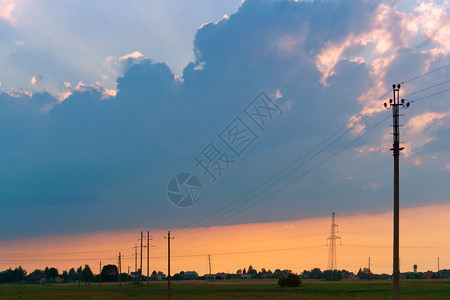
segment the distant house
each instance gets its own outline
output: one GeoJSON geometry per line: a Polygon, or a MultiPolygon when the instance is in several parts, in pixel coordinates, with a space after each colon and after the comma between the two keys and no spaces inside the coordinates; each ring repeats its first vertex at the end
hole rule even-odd
{"type": "Polygon", "coordinates": [[[434,272],[432,271],[426,271],[428,272],[424,272],[422,276],[422,278],[426,279],[430,279],[434,276],[434,272]]]}
{"type": "Polygon", "coordinates": [[[252,274],[246,273],[247,274],[242,274],[241,277],[243,279],[251,279],[252,278],[252,274]]]}
{"type": "Polygon", "coordinates": [[[64,281],[64,279],[58,276],[59,277],[57,277],[53,280],[57,283],[65,282],[64,281]]]}

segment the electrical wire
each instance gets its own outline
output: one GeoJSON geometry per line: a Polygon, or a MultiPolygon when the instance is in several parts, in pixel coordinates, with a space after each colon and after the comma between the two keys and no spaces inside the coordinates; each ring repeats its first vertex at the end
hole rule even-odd
{"type": "MultiPolygon", "coordinates": [[[[327,233],[317,233],[319,234],[314,234],[300,235],[283,237],[273,238],[250,240],[240,241],[239,244],[253,243],[265,241],[270,241],[288,239],[316,236],[323,236],[329,234],[327,233]]],[[[198,245],[187,246],[183,245],[184,246],[179,248],[194,247],[202,247],[211,246],[224,245],[237,244],[237,242],[227,242],[223,243],[219,243],[198,245]]],[[[178,247],[170,247],[175,249],[178,247]]]]}
{"type": "Polygon", "coordinates": [[[423,97],[409,101],[411,103],[422,101],[426,99],[430,100],[432,100],[428,98],[430,98],[439,94],[440,94],[450,91],[450,88],[439,92],[437,92],[433,94],[423,97]]]}
{"type": "Polygon", "coordinates": [[[412,93],[404,95],[403,97],[405,97],[405,98],[412,95],[428,90],[444,84],[450,82],[450,78],[449,80],[444,81],[437,84],[433,85],[429,87],[424,88],[420,90],[412,92],[412,93]]]}
{"type": "Polygon", "coordinates": [[[420,75],[413,77],[407,80],[401,82],[401,84],[402,84],[413,81],[419,78],[423,77],[440,70],[445,68],[449,66],[450,66],[450,62],[449,64],[443,66],[432,70],[424,73],[420,75]]]}
{"type": "Polygon", "coordinates": [[[232,215],[213,224],[212,226],[216,225],[225,221],[231,218],[240,214],[245,211],[266,200],[275,194],[283,190],[299,180],[308,174],[328,161],[333,158],[341,152],[348,148],[351,145],[383,123],[391,116],[389,114],[388,116],[375,125],[339,150],[333,154],[304,173],[300,176],[296,178],[280,188],[276,190],[267,196],[248,206],[232,215]]]}
{"type": "MultiPolygon", "coordinates": [[[[266,200],[275,194],[283,190],[299,180],[314,170],[322,165],[326,162],[331,159],[344,150],[361,138],[373,130],[387,120],[391,116],[389,115],[382,120],[362,134],[356,138],[339,150],[301,175],[280,188],[279,188],[273,192],[259,200],[225,218],[220,220],[216,219],[217,221],[209,226],[214,226],[240,214],[249,209],[262,202],[266,200]]],[[[184,235],[190,234],[198,231],[203,228],[197,228],[192,230],[188,233],[184,233],[184,235]]],[[[237,209],[238,208],[245,204],[245,203],[238,205],[237,209]]]]}
{"type": "MultiPolygon", "coordinates": [[[[203,219],[195,221],[182,227],[189,227],[202,221],[204,222],[196,227],[202,227],[234,211],[238,208],[260,195],[304,165],[331,145],[342,137],[357,125],[363,121],[373,113],[372,111],[356,124],[329,144],[322,149],[312,157],[311,157],[305,162],[297,166],[292,170],[285,174],[280,178],[270,184],[270,185],[248,199],[218,216],[206,221],[203,219]]],[[[236,204],[250,195],[282,174],[321,146],[345,128],[351,124],[363,114],[360,113],[346,124],[324,140],[311,150],[267,180],[246,194],[210,215],[210,217],[214,216],[236,204]]],[[[447,67],[450,66],[450,64],[441,67],[427,72],[402,82],[402,84],[415,80],[447,67]]],[[[411,93],[404,96],[408,96],[422,92],[444,84],[450,81],[449,79],[445,81],[411,93]]],[[[438,92],[438,93],[411,101],[409,102],[416,102],[447,91],[438,92]]],[[[182,236],[195,229],[189,229],[186,231],[181,233],[182,236]]],[[[391,91],[388,91],[380,97],[380,100],[387,95],[391,91]]],[[[373,102],[366,110],[372,107],[377,102],[373,102]]]]}
{"type": "MultiPolygon", "coordinates": [[[[350,127],[343,133],[339,136],[306,160],[292,169],[282,176],[263,189],[258,192],[251,197],[241,202],[241,203],[216,217],[210,220],[204,222],[197,226],[201,227],[205,226],[210,223],[234,211],[246,203],[254,199],[278,183],[306,164],[327,149],[336,142],[349,132],[355,128],[355,126],[361,123],[371,115],[367,115],[356,123],[351,127],[350,127]]],[[[300,160],[297,160],[287,168],[283,169],[282,171],[286,170],[300,160]]],[[[307,155],[305,155],[300,158],[303,158],[307,155]]],[[[312,153],[311,151],[306,154],[312,153]]],[[[180,233],[183,235],[184,233],[180,233]]],[[[278,172],[277,177],[279,173],[278,172]]],[[[241,200],[243,199],[238,199],[241,200]]]]}
{"type": "MultiPolygon", "coordinates": [[[[329,143],[323,148],[317,152],[311,157],[292,169],[265,188],[243,202],[248,202],[261,194],[294,172],[335,143],[353,129],[357,125],[361,123],[374,113],[375,110],[361,118],[359,117],[363,116],[362,112],[355,116],[347,123],[325,139],[306,153],[273,176],[247,193],[236,200],[211,214],[208,218],[210,218],[231,207],[269,183],[299,162],[335,136],[345,128],[349,128],[345,132],[329,143]],[[353,122],[359,119],[357,123],[353,122]]],[[[202,227],[215,220],[229,213],[242,206],[242,203],[237,206],[228,210],[227,212],[221,214],[217,217],[212,218],[211,220],[204,221],[204,218],[198,220],[181,227],[189,227],[201,222],[203,222],[196,227],[202,227]]],[[[371,108],[380,101],[378,99],[364,109],[366,110],[371,108]]],[[[389,90],[379,98],[380,100],[386,96],[391,91],[389,90]]],[[[188,229],[186,231],[179,233],[182,235],[194,229],[188,229]]],[[[382,105],[378,106],[382,108],[382,105]]]]}

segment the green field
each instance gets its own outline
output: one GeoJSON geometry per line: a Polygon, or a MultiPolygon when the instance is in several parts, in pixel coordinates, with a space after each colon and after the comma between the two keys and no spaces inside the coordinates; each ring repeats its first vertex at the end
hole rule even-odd
{"type": "MultiPolygon", "coordinates": [[[[382,280],[366,281],[351,280],[336,282],[329,282],[317,280],[304,280],[301,286],[297,288],[280,288],[275,280],[227,280],[223,281],[180,281],[172,282],[172,299],[390,299],[392,288],[391,282],[382,280]]],[[[167,299],[167,282],[152,282],[149,284],[137,285],[133,284],[124,285],[120,288],[118,284],[104,284],[100,287],[97,283],[91,284],[90,288],[82,284],[80,290],[77,284],[48,284],[42,285],[20,284],[8,284],[0,285],[0,299],[143,299],[167,299]]],[[[400,286],[402,299],[450,299],[450,279],[445,279],[437,280],[402,280],[400,286]]]]}

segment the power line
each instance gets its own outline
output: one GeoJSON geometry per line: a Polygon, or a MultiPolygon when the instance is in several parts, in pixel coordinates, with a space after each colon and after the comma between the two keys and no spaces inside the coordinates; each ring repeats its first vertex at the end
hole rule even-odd
{"type": "Polygon", "coordinates": [[[449,80],[444,81],[437,84],[433,85],[429,87],[424,88],[420,90],[412,92],[412,93],[404,95],[403,97],[405,97],[405,98],[412,95],[428,90],[433,88],[444,84],[450,82],[450,78],[449,80]]]}
{"type": "Polygon", "coordinates": [[[113,252],[115,250],[98,250],[94,251],[88,251],[68,252],[57,252],[53,253],[49,252],[50,253],[36,252],[38,253],[28,252],[27,254],[7,253],[0,253],[0,256],[4,256],[3,255],[7,256],[11,255],[16,256],[52,256],[67,255],[80,254],[97,253],[101,252],[102,253],[109,251],[113,252]]]}
{"type": "Polygon", "coordinates": [[[12,262],[22,261],[29,262],[47,262],[51,260],[52,261],[59,261],[57,262],[63,261],[61,262],[70,261],[100,261],[98,260],[107,261],[114,261],[117,259],[115,258],[67,258],[63,259],[3,259],[0,261],[5,262],[5,261],[12,262]]]}
{"type": "MultiPolygon", "coordinates": [[[[220,245],[235,244],[239,244],[252,243],[264,241],[272,241],[276,240],[289,239],[303,237],[318,236],[322,236],[328,234],[326,233],[320,233],[316,234],[300,235],[284,237],[272,238],[262,239],[252,240],[248,240],[236,242],[228,242],[220,243],[208,244],[204,244],[188,246],[183,246],[183,248],[190,247],[204,247],[220,245]]],[[[177,247],[172,247],[173,249],[177,249],[177,247]]]]}
{"type": "MultiPolygon", "coordinates": [[[[248,240],[236,242],[230,242],[216,243],[193,245],[185,245],[181,248],[198,247],[204,247],[222,245],[237,245],[249,243],[253,243],[266,241],[270,241],[290,239],[306,237],[317,236],[323,236],[329,234],[325,232],[321,233],[298,235],[294,235],[290,236],[282,237],[259,239],[248,240]]],[[[45,259],[33,259],[31,258],[43,253],[30,253],[26,254],[6,253],[0,253],[0,256],[7,256],[24,257],[20,260],[23,260],[48,261],[45,259]]],[[[370,235],[392,237],[392,234],[384,233],[370,233],[364,232],[346,231],[340,232],[343,234],[370,235]]],[[[444,234],[402,234],[402,236],[415,237],[448,237],[444,234]]],[[[46,253],[45,257],[46,256],[64,255],[76,253],[88,253],[105,252],[102,250],[97,251],[69,252],[62,252],[46,253]]],[[[123,259],[133,259],[134,253],[126,256],[128,257],[123,257],[123,259]]],[[[86,258],[73,258],[72,261],[79,260],[83,260],[86,258]]],[[[61,261],[70,260],[61,258],[55,260],[61,261]]],[[[3,261],[11,261],[11,259],[0,259],[3,261]]],[[[172,249],[182,249],[179,247],[172,247],[172,249]]],[[[14,261],[18,261],[20,259],[14,259],[14,261]]],[[[95,260],[93,259],[89,258],[89,260],[95,260]]],[[[111,257],[110,260],[114,260],[111,257]]],[[[203,241],[208,241],[206,240],[200,240],[203,241]]]]}
{"type": "Polygon", "coordinates": [[[449,64],[443,66],[432,70],[417,76],[411,78],[405,81],[402,81],[401,84],[407,83],[408,82],[413,81],[417,79],[425,76],[450,66],[450,62],[449,64]]]}
{"type": "Polygon", "coordinates": [[[218,225],[217,224],[227,220],[243,212],[260,203],[294,183],[302,178],[331,159],[354,143],[387,120],[390,116],[389,115],[374,126],[372,127],[364,133],[333,154],[304,173],[287,184],[276,190],[270,194],[256,202],[248,206],[242,210],[237,212],[234,214],[211,225],[210,226],[218,225]]]}
{"type": "MultiPolygon", "coordinates": [[[[259,253],[272,252],[285,251],[306,249],[323,248],[327,247],[327,245],[317,245],[297,247],[281,248],[242,251],[228,252],[208,253],[211,255],[219,256],[232,255],[259,253]]],[[[343,243],[342,246],[346,248],[377,248],[390,249],[393,247],[387,245],[365,244],[349,244],[343,243]]],[[[415,249],[419,250],[428,249],[450,249],[450,246],[402,246],[401,249],[415,249]]],[[[189,254],[187,255],[171,255],[171,257],[179,258],[208,256],[208,254],[189,254]]],[[[78,261],[82,260],[97,261],[101,258],[81,258],[79,259],[57,259],[57,261],[78,261]]],[[[102,258],[101,261],[116,261],[116,257],[111,258],[102,258]]],[[[156,256],[151,259],[167,259],[167,256],[156,256]]],[[[49,260],[24,260],[22,261],[42,262],[46,262],[49,260]]],[[[134,259],[129,256],[125,257],[122,256],[122,260],[125,259],[134,259]]],[[[18,260],[1,260],[4,261],[11,262],[20,261],[18,260]]]]}
{"type": "MultiPolygon", "coordinates": [[[[282,251],[299,250],[303,249],[322,248],[327,246],[325,245],[318,245],[316,246],[305,246],[301,247],[281,248],[272,249],[258,250],[241,251],[233,252],[228,252],[210,253],[210,255],[218,256],[227,255],[234,255],[247,254],[258,253],[273,252],[282,251]]],[[[206,256],[209,254],[193,254],[189,255],[171,255],[171,257],[183,258],[190,257],[197,257],[206,256]]],[[[159,259],[165,259],[168,257],[164,256],[159,256],[161,257],[154,257],[152,258],[159,259]]]]}
{"type": "MultiPolygon", "coordinates": [[[[239,208],[257,197],[291,174],[309,162],[321,153],[327,149],[341,138],[353,129],[357,125],[370,116],[367,115],[354,125],[335,139],[328,144],[306,160],[299,165],[294,168],[284,175],[256,194],[242,202],[240,204],[215,218],[200,225],[203,226],[222,217],[239,208]]],[[[312,152],[311,150],[308,154],[312,152]]]]}
{"type": "MultiPolygon", "coordinates": [[[[345,247],[358,248],[381,248],[392,249],[392,245],[373,245],[367,244],[363,245],[355,244],[343,244],[341,245],[345,247]]],[[[450,246],[403,246],[400,248],[405,249],[422,249],[420,250],[427,249],[450,249],[450,246]]]]}
{"type": "MultiPolygon", "coordinates": [[[[348,122],[309,151],[294,161],[264,182],[258,186],[229,204],[221,208],[210,215],[213,216],[232,206],[258,190],[267,184],[300,161],[306,157],[328,141],[336,135],[345,128],[349,127],[352,123],[360,118],[363,114],[361,112],[355,116],[348,122]]],[[[342,137],[363,121],[374,112],[371,112],[357,123],[355,124],[343,134],[341,135],[321,150],[318,152],[320,153],[342,137]]],[[[274,183],[269,186],[269,188],[292,173],[307,162],[305,162],[304,162],[286,175],[286,174],[280,179],[274,183]]],[[[194,225],[204,220],[205,219],[200,219],[183,226],[181,227],[189,227],[194,225]]],[[[364,109],[369,109],[379,102],[377,100],[364,109]]],[[[379,100],[385,97],[390,91],[390,90],[381,96],[379,100]]],[[[256,195],[251,198],[253,198],[257,196],[263,192],[268,189],[267,187],[266,189],[256,195]]],[[[209,222],[207,221],[197,226],[203,226],[209,222]]],[[[185,232],[181,232],[180,235],[187,233],[185,232]]],[[[317,154],[312,157],[314,157],[319,154],[317,154]]],[[[218,218],[214,218],[213,221],[216,219],[218,218]]]]}
{"type": "MultiPolygon", "coordinates": [[[[338,133],[362,115],[361,112],[349,122],[319,144],[307,153],[299,158],[266,181],[248,193],[226,206],[211,214],[211,216],[216,215],[227,208],[228,210],[218,216],[204,222],[197,226],[201,227],[209,224],[232,212],[241,207],[253,199],[260,195],[304,165],[327,148],[346,134],[372,114],[374,113],[371,112],[345,132],[323,148],[317,153],[304,162],[273,182],[267,187],[260,191],[255,195],[237,205],[237,206],[230,208],[232,206],[271,181],[287,170],[321,146],[338,133]]],[[[409,94],[408,96],[424,91],[449,82],[450,80],[445,81],[409,94]]],[[[415,79],[419,78],[449,66],[447,65],[440,68],[430,71],[419,76],[415,79]]],[[[442,91],[410,102],[418,101],[450,90],[449,88],[448,90],[442,91]]],[[[198,229],[191,229],[180,233],[181,236],[187,234],[192,230],[196,231],[198,229]]],[[[376,102],[366,108],[366,109],[370,108],[377,103],[376,102]]],[[[385,97],[390,91],[389,91],[379,98],[385,97]]],[[[215,225],[225,220],[213,223],[215,225]]],[[[200,222],[196,221],[188,225],[190,225],[200,222]]],[[[404,82],[412,81],[414,79],[410,79],[404,82]]],[[[230,219],[228,217],[224,220],[230,219]]],[[[249,206],[253,207],[254,205],[249,206]]]]}
{"type": "Polygon", "coordinates": [[[434,96],[440,94],[450,91],[450,88],[430,95],[424,97],[409,101],[409,102],[413,103],[414,102],[418,102],[423,100],[434,96]]]}
{"type": "MultiPolygon", "coordinates": [[[[373,112],[360,119],[356,124],[352,122],[363,115],[361,113],[355,117],[349,122],[308,152],[273,176],[262,184],[248,193],[241,197],[236,200],[230,204],[222,208],[211,215],[212,216],[223,210],[228,209],[228,210],[218,216],[204,222],[196,226],[202,227],[207,225],[234,211],[250,201],[254,199],[297,170],[306,164],[321,153],[327,149],[353,129],[355,128],[355,126],[361,123],[370,116],[373,112]],[[331,138],[341,131],[345,128],[352,123],[354,124],[350,127],[343,133],[326,145],[312,156],[310,157],[299,165],[289,171],[285,174],[257,193],[251,197],[243,201],[234,207],[230,207],[238,202],[244,199],[253,192],[259,189],[281,174],[286,171],[298,162],[310,154],[325,143],[331,138]]],[[[195,229],[191,229],[180,233],[180,235],[184,235],[195,229]]],[[[369,108],[375,105],[374,103],[367,108],[369,108]]],[[[197,221],[193,223],[199,223],[197,221]]]]}

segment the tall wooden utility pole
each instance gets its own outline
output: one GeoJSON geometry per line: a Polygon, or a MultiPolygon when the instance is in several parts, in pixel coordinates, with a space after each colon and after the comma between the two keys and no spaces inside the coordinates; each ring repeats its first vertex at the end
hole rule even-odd
{"type": "Polygon", "coordinates": [[[139,277],[139,281],[142,281],[142,256],[143,240],[143,231],[141,231],[141,236],[140,240],[141,244],[140,249],[140,266],[139,277]]]}
{"type": "Polygon", "coordinates": [[[169,236],[165,237],[168,241],[168,277],[167,275],[168,281],[168,299],[170,299],[170,267],[170,240],[175,238],[172,237],[171,239],[170,235],[170,231],[168,231],[168,235],[169,236]]]}
{"type": "Polygon", "coordinates": [[[394,217],[393,252],[393,300],[399,300],[399,278],[400,274],[399,265],[399,154],[404,148],[400,146],[400,126],[399,119],[400,115],[399,111],[401,106],[405,108],[409,107],[410,103],[404,103],[404,99],[400,99],[399,94],[400,84],[393,85],[393,99],[389,99],[389,103],[384,103],[385,108],[392,108],[393,116],[393,148],[389,149],[393,151],[394,161],[394,217]]]}

